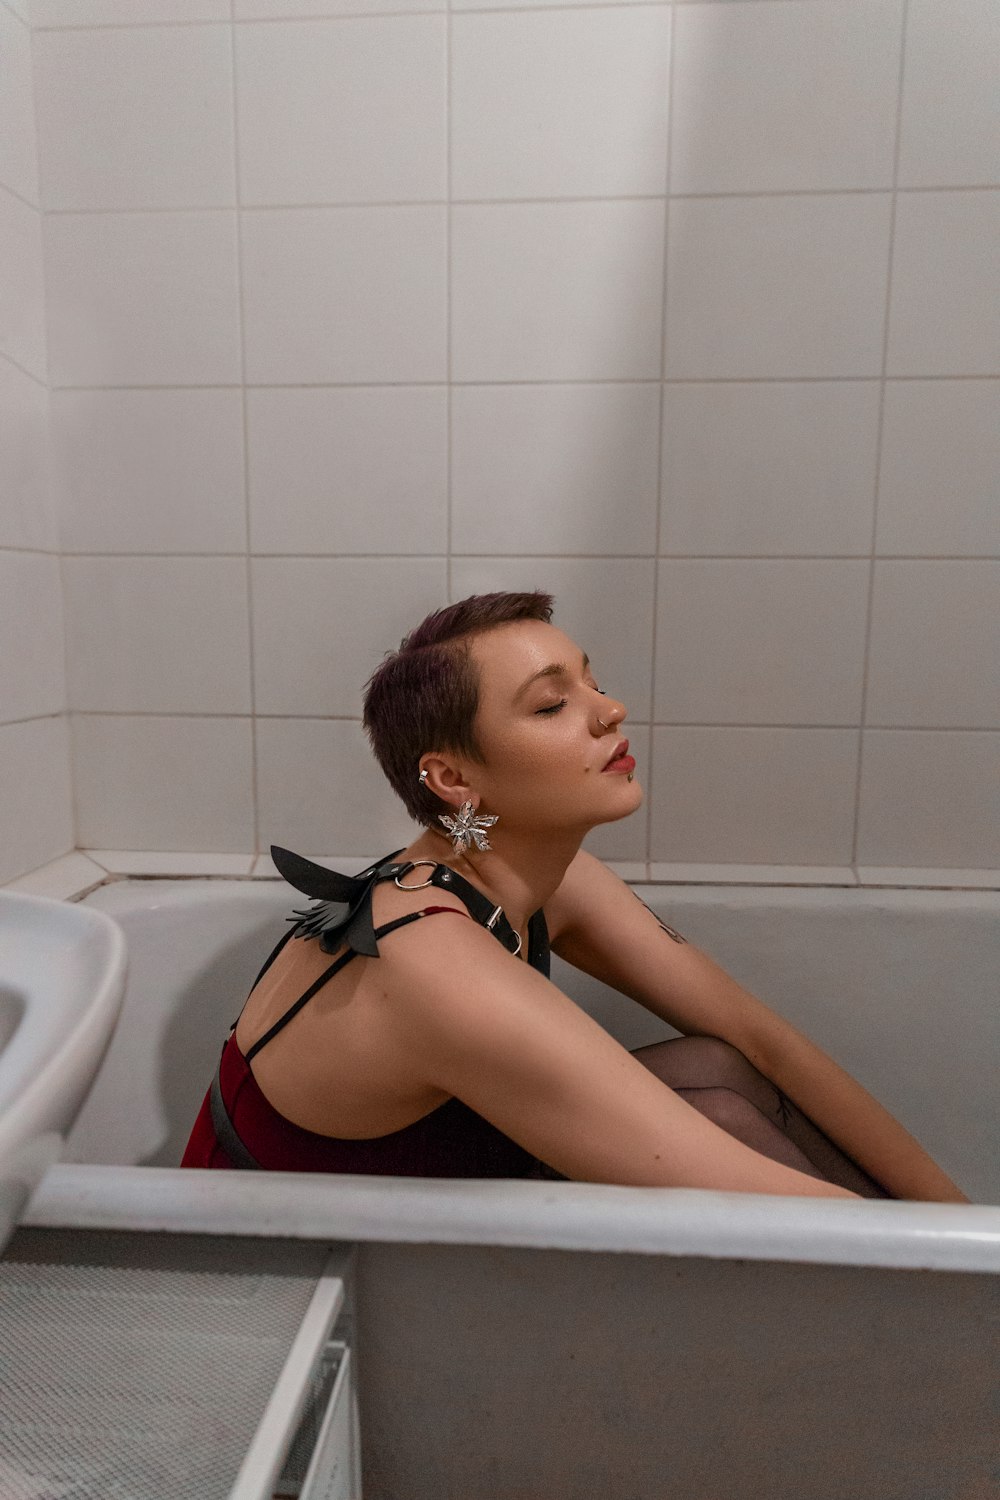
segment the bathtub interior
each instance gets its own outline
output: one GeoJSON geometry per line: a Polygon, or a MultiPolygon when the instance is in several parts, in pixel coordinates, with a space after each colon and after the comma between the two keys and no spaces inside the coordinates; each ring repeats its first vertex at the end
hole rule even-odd
{"type": "MultiPolygon", "coordinates": [[[[673,886],[637,884],[636,891],[661,918],[820,1046],[882,1102],[977,1204],[1000,1204],[1000,1120],[994,1105],[1000,1038],[997,976],[1000,971],[1000,895],[993,892],[784,887],[673,886]]],[[[120,922],[128,942],[129,970],[123,1011],[104,1061],[68,1139],[64,1158],[67,1162],[176,1167],[228,1031],[267,955],[304,899],[280,880],[123,879],[109,882],[83,898],[120,922]]],[[[680,1034],[661,1018],[552,955],[552,980],[628,1049],[680,1034]]]]}

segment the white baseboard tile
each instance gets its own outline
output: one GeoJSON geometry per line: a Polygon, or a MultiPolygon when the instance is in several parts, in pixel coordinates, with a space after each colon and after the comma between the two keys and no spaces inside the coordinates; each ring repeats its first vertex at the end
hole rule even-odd
{"type": "Polygon", "coordinates": [[[761,865],[672,863],[650,862],[650,883],[683,884],[792,885],[855,886],[859,883],[854,871],[849,867],[832,867],[797,865],[761,865]]]}

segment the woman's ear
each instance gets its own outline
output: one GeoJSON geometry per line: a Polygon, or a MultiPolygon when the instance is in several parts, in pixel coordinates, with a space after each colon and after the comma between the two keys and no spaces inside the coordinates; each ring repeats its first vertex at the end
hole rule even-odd
{"type": "Polygon", "coordinates": [[[462,770],[446,757],[433,753],[429,753],[420,758],[419,771],[426,769],[428,774],[424,779],[424,785],[443,801],[457,808],[468,799],[476,800],[474,792],[464,778],[462,770]]]}

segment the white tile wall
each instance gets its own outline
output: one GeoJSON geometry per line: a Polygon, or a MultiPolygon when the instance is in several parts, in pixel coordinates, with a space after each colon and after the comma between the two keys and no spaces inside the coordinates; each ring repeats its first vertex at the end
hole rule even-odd
{"type": "Polygon", "coordinates": [[[55,387],[237,384],[240,377],[236,214],[232,209],[207,211],[47,214],[45,221],[45,270],[50,374],[55,387]]]}
{"type": "Polygon", "coordinates": [[[892,177],[903,0],[869,0],[866,5],[822,0],[792,5],[780,0],[760,0],[756,3],[690,5],[678,10],[670,188],[677,193],[733,193],[892,187],[892,177]]]}
{"type": "Polygon", "coordinates": [[[589,834],[586,846],[632,873],[780,870],[808,882],[930,869],[974,880],[997,868],[1000,653],[999,321],[1000,109],[994,74],[1000,19],[993,0],[143,0],[44,0],[0,0],[0,630],[17,648],[0,653],[0,882],[80,845],[114,859],[253,860],[274,841],[312,855],[374,858],[415,831],[374,764],[359,722],[363,681],[425,612],[472,592],[540,587],[556,594],[556,621],[591,653],[600,683],[626,702],[645,800],[637,815],[589,834]]]}
{"type": "Polygon", "coordinates": [[[64,625],[57,528],[51,481],[42,240],[31,37],[25,0],[0,4],[0,885],[65,855],[75,844],[72,800],[64,650],[64,625]]]}
{"type": "Polygon", "coordinates": [[[48,211],[83,210],[214,208],[235,204],[231,38],[229,25],[156,26],[146,25],[95,30],[83,29],[39,31],[34,41],[35,85],[39,96],[38,137],[43,205],[48,211]]]}

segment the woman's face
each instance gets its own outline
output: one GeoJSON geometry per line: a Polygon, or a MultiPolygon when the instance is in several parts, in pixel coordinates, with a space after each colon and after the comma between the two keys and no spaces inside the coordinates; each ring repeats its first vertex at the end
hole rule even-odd
{"type": "Polygon", "coordinates": [[[517,621],[473,637],[470,648],[479,671],[479,703],[475,727],[486,764],[463,767],[485,811],[498,813],[507,828],[580,830],[628,816],[644,799],[637,775],[629,783],[625,769],[604,771],[617,745],[627,736],[622,727],[628,710],[594,675],[580,646],[554,625],[538,621],[517,621]]]}

